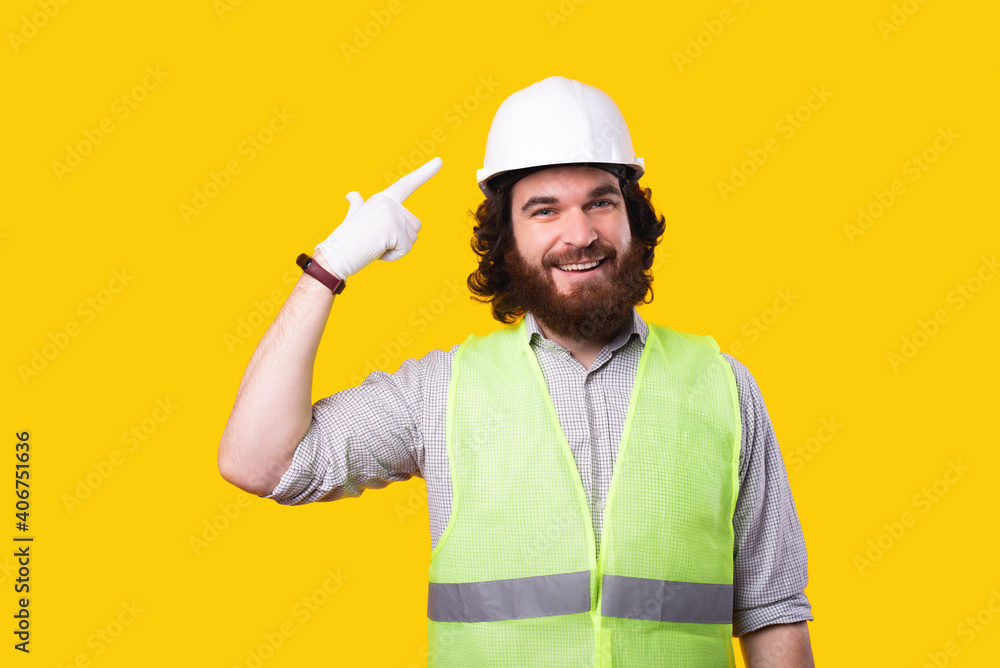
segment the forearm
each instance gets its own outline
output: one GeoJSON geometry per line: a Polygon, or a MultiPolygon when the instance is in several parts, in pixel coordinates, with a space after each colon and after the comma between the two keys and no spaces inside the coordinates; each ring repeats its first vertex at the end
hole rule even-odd
{"type": "MultiPolygon", "coordinates": [[[[270,494],[289,466],[296,447],[310,426],[312,411],[311,397],[313,369],[317,351],[335,297],[328,288],[312,277],[303,274],[255,349],[242,378],[234,405],[220,442],[218,462],[220,472],[226,480],[248,492],[260,495],[270,494]]],[[[328,268],[321,253],[316,252],[313,257],[323,268],[328,268]]]]}
{"type": "MultiPolygon", "coordinates": [[[[262,496],[271,493],[291,464],[295,449],[307,432],[312,420],[311,390],[313,368],[318,347],[335,297],[327,287],[312,277],[303,274],[265,333],[253,354],[242,379],[233,408],[220,442],[218,462],[220,472],[225,479],[244,490],[262,496]]],[[[441,158],[434,158],[365,201],[356,190],[345,196],[350,204],[346,218],[315,251],[312,257],[327,271],[346,279],[377,259],[395,260],[410,252],[421,222],[401,204],[411,193],[441,168],[441,158]]]]}
{"type": "Polygon", "coordinates": [[[772,625],[747,633],[739,638],[745,664],[749,668],[813,668],[814,664],[806,620],[801,622],[772,625]]]}

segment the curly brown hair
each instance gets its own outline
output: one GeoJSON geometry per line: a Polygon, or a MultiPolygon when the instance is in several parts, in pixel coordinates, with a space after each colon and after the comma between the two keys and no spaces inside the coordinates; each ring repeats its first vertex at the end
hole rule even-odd
{"type": "MultiPolygon", "coordinates": [[[[511,213],[513,184],[495,187],[496,196],[484,200],[474,213],[470,211],[476,222],[470,244],[479,259],[478,268],[466,280],[475,301],[490,303],[493,317],[502,323],[511,324],[524,315],[526,309],[520,304],[513,287],[513,280],[507,268],[504,252],[514,242],[511,213]]],[[[662,214],[658,216],[651,203],[652,191],[619,176],[618,181],[623,197],[633,239],[644,245],[642,266],[647,274],[654,261],[654,250],[665,230],[665,219],[662,214]]],[[[651,284],[647,296],[642,303],[650,303],[654,297],[651,284]]]]}

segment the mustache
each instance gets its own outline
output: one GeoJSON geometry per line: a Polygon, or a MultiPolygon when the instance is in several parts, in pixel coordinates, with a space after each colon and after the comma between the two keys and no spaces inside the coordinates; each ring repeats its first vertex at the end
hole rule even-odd
{"type": "Polygon", "coordinates": [[[617,259],[618,254],[614,247],[606,243],[600,243],[584,249],[577,253],[548,258],[543,258],[543,265],[547,268],[557,265],[573,264],[582,263],[590,260],[596,257],[613,262],[617,259]]]}

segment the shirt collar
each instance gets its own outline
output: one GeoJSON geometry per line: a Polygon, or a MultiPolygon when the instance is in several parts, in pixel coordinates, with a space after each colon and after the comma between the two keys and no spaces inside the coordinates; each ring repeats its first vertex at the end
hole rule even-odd
{"type": "MultiPolygon", "coordinates": [[[[644,347],[649,328],[634,306],[632,310],[633,318],[625,324],[617,336],[606,346],[613,352],[620,348],[628,342],[633,334],[637,334],[644,347]]],[[[543,341],[547,341],[553,345],[559,345],[543,336],[532,313],[528,312],[524,317],[527,334],[531,344],[543,341]]]]}

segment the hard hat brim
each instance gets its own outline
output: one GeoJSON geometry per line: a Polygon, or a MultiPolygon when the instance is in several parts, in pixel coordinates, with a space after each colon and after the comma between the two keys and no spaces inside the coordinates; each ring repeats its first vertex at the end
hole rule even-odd
{"type": "Polygon", "coordinates": [[[635,184],[644,173],[644,164],[642,158],[636,158],[633,163],[608,163],[602,162],[558,163],[542,165],[533,165],[515,169],[505,170],[489,176],[479,182],[480,188],[488,199],[496,196],[498,189],[509,187],[531,173],[545,169],[562,166],[588,166],[604,170],[635,184]]]}

